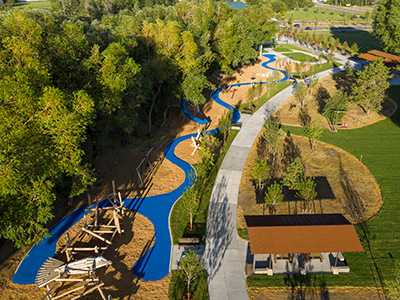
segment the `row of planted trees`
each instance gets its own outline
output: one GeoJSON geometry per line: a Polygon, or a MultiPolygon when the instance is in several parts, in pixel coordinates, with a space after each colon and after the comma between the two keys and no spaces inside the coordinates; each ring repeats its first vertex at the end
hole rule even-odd
{"type": "Polygon", "coordinates": [[[317,35],[314,31],[311,35],[309,32],[301,30],[300,31],[296,28],[293,30],[289,28],[283,28],[279,33],[281,37],[285,36],[296,40],[304,44],[315,47],[321,51],[328,51],[332,53],[339,50],[343,54],[347,54],[354,55],[358,54],[359,48],[356,42],[350,45],[345,40],[342,44],[339,38],[335,39],[329,35],[325,37],[321,34],[317,35]]]}

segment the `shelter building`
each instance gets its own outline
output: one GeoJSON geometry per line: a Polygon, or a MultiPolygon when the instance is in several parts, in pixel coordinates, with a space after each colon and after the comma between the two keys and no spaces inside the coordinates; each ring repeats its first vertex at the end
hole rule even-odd
{"type": "Polygon", "coordinates": [[[400,64],[400,56],[395,55],[381,51],[377,50],[372,50],[367,53],[359,55],[358,57],[366,61],[372,62],[376,60],[379,57],[383,58],[384,62],[387,67],[394,68],[398,65],[400,64]]]}
{"type": "Polygon", "coordinates": [[[249,235],[250,250],[253,257],[253,273],[270,275],[277,274],[283,274],[332,273],[336,274],[349,272],[350,268],[346,264],[342,252],[364,252],[363,248],[352,224],[342,214],[307,214],[303,215],[267,215],[245,216],[249,235]]]}

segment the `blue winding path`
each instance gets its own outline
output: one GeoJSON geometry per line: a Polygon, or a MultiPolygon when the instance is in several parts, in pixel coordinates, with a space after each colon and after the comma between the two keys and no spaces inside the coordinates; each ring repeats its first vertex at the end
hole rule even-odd
{"type": "MultiPolygon", "coordinates": [[[[171,245],[171,241],[169,227],[169,215],[173,205],[181,196],[186,189],[191,187],[189,180],[189,175],[193,169],[191,165],[179,158],[174,153],[175,147],[181,142],[195,136],[195,133],[180,137],[169,143],[164,152],[164,157],[184,170],[185,174],[185,181],[175,190],[170,193],[143,198],[125,199],[124,206],[145,216],[154,224],[155,236],[154,246],[149,249],[134,265],[132,271],[140,278],[146,280],[155,281],[163,278],[168,275],[169,269],[171,245]]],[[[83,206],[65,217],[50,230],[51,237],[45,238],[42,243],[33,247],[29,252],[27,256],[21,263],[18,269],[12,279],[13,282],[21,284],[33,284],[38,270],[48,257],[54,256],[57,242],[64,233],[82,218],[85,213],[87,206],[83,206]]],[[[222,89],[218,89],[212,93],[212,98],[215,102],[232,111],[232,123],[236,123],[240,118],[240,114],[238,110],[220,99],[219,95],[222,89]]],[[[271,60],[264,62],[262,66],[269,69],[276,70],[266,65],[276,60],[274,55],[268,54],[263,55],[271,60]]],[[[217,128],[205,132],[208,134],[216,133],[220,130],[217,128]]],[[[242,83],[229,86],[230,87],[246,85],[250,85],[252,83],[242,83]]],[[[285,77],[278,82],[287,80],[286,72],[279,70],[285,77]]],[[[99,206],[105,206],[109,205],[109,201],[102,201],[99,206]]]]}

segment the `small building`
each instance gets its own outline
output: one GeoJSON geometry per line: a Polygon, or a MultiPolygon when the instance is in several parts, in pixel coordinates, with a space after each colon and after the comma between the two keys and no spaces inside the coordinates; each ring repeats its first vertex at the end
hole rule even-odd
{"type": "Polygon", "coordinates": [[[249,235],[250,250],[253,257],[253,273],[270,275],[280,274],[334,273],[332,274],[347,273],[351,270],[346,264],[342,252],[364,252],[363,248],[352,224],[342,214],[306,214],[304,215],[267,215],[245,216],[249,235]]]}
{"type": "Polygon", "coordinates": [[[400,56],[395,55],[381,51],[377,50],[372,50],[367,53],[363,54],[362,54],[358,56],[359,58],[364,60],[365,61],[372,62],[376,60],[379,57],[383,58],[384,62],[385,65],[390,68],[395,68],[396,66],[400,64],[400,56]]]}

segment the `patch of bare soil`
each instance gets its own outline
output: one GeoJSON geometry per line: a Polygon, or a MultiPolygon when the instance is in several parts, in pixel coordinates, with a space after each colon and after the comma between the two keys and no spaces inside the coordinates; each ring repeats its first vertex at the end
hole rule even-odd
{"type": "MultiPolygon", "coordinates": [[[[382,198],[379,187],[374,177],[365,166],[355,157],[343,150],[334,146],[320,142],[317,143],[317,153],[311,153],[309,142],[307,138],[293,135],[287,136],[278,154],[278,164],[281,168],[276,174],[276,178],[282,178],[282,169],[289,165],[291,157],[300,156],[305,168],[305,175],[314,177],[318,196],[311,204],[309,213],[342,213],[351,223],[359,223],[367,220],[378,213],[383,204],[382,198]]],[[[256,194],[253,177],[251,169],[257,160],[257,143],[255,143],[251,150],[246,163],[240,186],[238,216],[261,214],[268,214],[263,203],[263,197],[256,194]]],[[[282,202],[276,206],[276,214],[299,214],[303,212],[304,204],[293,194],[286,197],[282,202]]],[[[239,217],[238,224],[239,228],[246,228],[244,220],[239,217]]]]}
{"type": "Polygon", "coordinates": [[[385,298],[382,290],[375,288],[362,288],[350,287],[320,288],[305,287],[301,288],[295,288],[291,289],[287,288],[248,288],[249,298],[252,300],[286,300],[290,299],[319,300],[355,300],[353,299],[362,300],[378,300],[385,298]]]}
{"type": "MultiPolygon", "coordinates": [[[[349,89],[352,82],[346,75],[342,73],[331,75],[319,80],[317,85],[313,92],[306,97],[304,102],[305,108],[303,111],[304,114],[309,116],[312,120],[316,119],[317,115],[321,115],[323,108],[323,100],[332,96],[337,92],[339,88],[349,89]]],[[[397,103],[390,98],[387,98],[383,104],[383,109],[379,112],[375,112],[365,113],[363,109],[357,105],[353,103],[349,105],[348,114],[346,119],[347,129],[353,129],[369,125],[380,121],[392,116],[397,108],[397,103]]],[[[284,102],[274,114],[275,117],[278,117],[283,125],[298,126],[302,126],[302,122],[299,116],[301,112],[301,103],[293,95],[289,99],[284,102]]],[[[323,124],[323,128],[329,128],[329,124],[325,118],[323,124]]],[[[337,129],[341,129],[340,125],[337,129]]]]}

